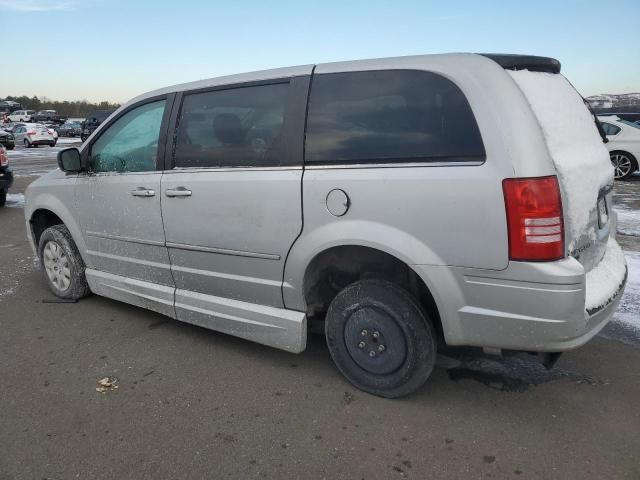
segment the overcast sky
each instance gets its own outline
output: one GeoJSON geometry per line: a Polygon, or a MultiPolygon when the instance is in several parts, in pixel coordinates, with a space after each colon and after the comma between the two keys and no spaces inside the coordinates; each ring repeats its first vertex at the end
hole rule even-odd
{"type": "Polygon", "coordinates": [[[640,0],[437,1],[356,1],[350,0],[218,2],[199,0],[0,0],[0,30],[3,39],[0,57],[0,98],[9,95],[37,95],[59,100],[72,99],[107,100],[121,102],[146,91],[168,85],[221,75],[282,66],[341,60],[429,53],[462,52],[527,53],[555,57],[562,62],[563,72],[583,94],[640,92],[640,50],[638,46],[638,28],[640,24],[640,0]]]}

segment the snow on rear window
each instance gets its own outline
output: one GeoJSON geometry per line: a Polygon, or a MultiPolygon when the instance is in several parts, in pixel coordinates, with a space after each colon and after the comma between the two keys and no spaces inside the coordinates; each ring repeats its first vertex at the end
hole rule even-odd
{"type": "Polygon", "coordinates": [[[599,192],[602,187],[613,182],[613,169],[611,165],[608,152],[595,126],[593,118],[584,104],[583,100],[563,75],[523,70],[515,71],[507,70],[523,92],[540,125],[553,161],[555,165],[563,192],[563,207],[567,225],[567,236],[569,252],[573,249],[578,238],[589,231],[590,211],[596,207],[599,192]]]}

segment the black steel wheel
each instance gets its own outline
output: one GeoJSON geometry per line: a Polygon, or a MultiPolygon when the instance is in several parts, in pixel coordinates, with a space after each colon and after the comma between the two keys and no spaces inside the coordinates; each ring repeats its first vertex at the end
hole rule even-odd
{"type": "Polygon", "coordinates": [[[330,353],[336,366],[353,385],[362,390],[382,397],[393,398],[406,395],[421,387],[429,377],[435,364],[436,348],[435,334],[430,320],[417,301],[406,291],[394,283],[383,280],[362,280],[348,286],[338,293],[329,307],[325,321],[325,332],[330,353]]]}

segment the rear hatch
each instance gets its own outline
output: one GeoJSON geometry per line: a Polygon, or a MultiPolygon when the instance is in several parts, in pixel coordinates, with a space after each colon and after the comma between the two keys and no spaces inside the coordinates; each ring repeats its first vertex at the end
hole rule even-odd
{"type": "Polygon", "coordinates": [[[560,64],[555,60],[557,68],[551,70],[549,63],[545,64],[548,68],[537,71],[519,69],[507,70],[525,96],[537,119],[545,138],[549,153],[555,165],[562,195],[565,231],[565,248],[567,253],[577,259],[588,272],[599,263],[605,253],[610,232],[614,225],[611,219],[612,205],[613,172],[608,153],[596,125],[596,121],[580,95],[566,78],[559,74],[560,64]]]}
{"type": "Polygon", "coordinates": [[[48,140],[52,138],[52,136],[49,132],[49,128],[42,126],[37,126],[32,129],[29,130],[31,131],[35,131],[35,135],[31,135],[31,139],[36,141],[43,140],[48,140]]]}

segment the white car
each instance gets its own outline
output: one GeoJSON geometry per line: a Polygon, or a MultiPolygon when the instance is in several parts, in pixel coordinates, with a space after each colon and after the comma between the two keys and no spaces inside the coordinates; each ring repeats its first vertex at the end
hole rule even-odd
{"type": "Polygon", "coordinates": [[[614,115],[599,115],[598,118],[609,141],[606,146],[610,153],[611,161],[615,169],[615,180],[622,180],[629,177],[638,170],[639,166],[638,160],[640,159],[640,125],[620,118],[614,115]]]}
{"type": "Polygon", "coordinates": [[[24,124],[16,127],[13,132],[16,145],[22,144],[28,148],[41,145],[48,145],[52,147],[56,145],[57,141],[57,135],[54,130],[40,124],[24,124]]]}
{"type": "Polygon", "coordinates": [[[36,112],[33,110],[17,110],[10,114],[8,117],[11,122],[30,122],[32,119],[32,115],[36,112]]]}

